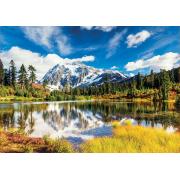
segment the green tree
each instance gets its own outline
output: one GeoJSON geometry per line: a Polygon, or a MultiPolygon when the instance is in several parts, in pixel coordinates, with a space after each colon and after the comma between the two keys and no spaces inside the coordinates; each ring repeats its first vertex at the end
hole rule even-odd
{"type": "Polygon", "coordinates": [[[3,85],[4,73],[3,64],[0,58],[0,85],[3,85]]]}
{"type": "Polygon", "coordinates": [[[27,74],[25,66],[22,64],[19,71],[18,81],[21,86],[22,89],[27,88],[28,84],[27,74]]]}
{"type": "Polygon", "coordinates": [[[4,76],[3,83],[5,86],[9,86],[10,84],[10,75],[9,70],[5,69],[4,70],[4,76]]]}
{"type": "Polygon", "coordinates": [[[33,84],[36,80],[36,73],[35,75],[36,69],[33,67],[35,66],[29,65],[28,69],[29,73],[29,81],[32,86],[32,82],[33,84]]]}
{"type": "Polygon", "coordinates": [[[10,77],[9,76],[10,80],[10,85],[14,87],[16,86],[16,69],[15,64],[13,60],[11,60],[10,63],[9,75],[10,77]]]}
{"type": "Polygon", "coordinates": [[[175,81],[175,73],[173,68],[172,70],[171,70],[169,75],[172,83],[176,82],[175,81]]]}
{"type": "Polygon", "coordinates": [[[174,79],[175,83],[180,83],[180,67],[173,69],[174,75],[174,79]]]}
{"type": "Polygon", "coordinates": [[[155,81],[155,77],[154,72],[155,71],[151,70],[150,77],[150,87],[153,88],[154,88],[155,81]]]}
{"type": "Polygon", "coordinates": [[[162,99],[164,100],[168,100],[168,95],[171,83],[170,80],[169,74],[166,70],[162,70],[161,73],[160,78],[161,76],[161,89],[162,99]]]}
{"type": "Polygon", "coordinates": [[[128,96],[130,97],[134,97],[135,96],[136,88],[136,82],[134,76],[130,84],[130,88],[128,90],[128,96]]]}
{"type": "Polygon", "coordinates": [[[143,81],[142,76],[138,71],[137,80],[137,89],[142,89],[143,87],[143,81]]]}

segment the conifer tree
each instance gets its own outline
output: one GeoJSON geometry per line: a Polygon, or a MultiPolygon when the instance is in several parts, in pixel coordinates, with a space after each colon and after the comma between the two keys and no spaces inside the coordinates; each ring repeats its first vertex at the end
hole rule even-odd
{"type": "Polygon", "coordinates": [[[36,69],[33,67],[35,66],[29,65],[28,69],[29,73],[29,81],[32,86],[32,82],[33,84],[36,80],[36,73],[35,75],[36,69]]]}
{"type": "Polygon", "coordinates": [[[16,86],[16,69],[15,64],[13,60],[11,60],[10,63],[9,75],[10,77],[9,76],[10,81],[10,85],[14,87],[16,86]]]}
{"type": "Polygon", "coordinates": [[[18,81],[21,86],[22,90],[23,89],[26,87],[27,89],[28,84],[27,73],[24,65],[22,64],[19,71],[18,81]]]}
{"type": "Polygon", "coordinates": [[[5,69],[4,70],[4,76],[3,83],[5,86],[9,86],[10,84],[10,75],[9,70],[5,69]]]}
{"type": "Polygon", "coordinates": [[[138,73],[137,78],[137,89],[142,89],[143,87],[143,82],[142,77],[140,73],[138,73]]]}
{"type": "Polygon", "coordinates": [[[3,85],[4,73],[3,64],[0,58],[0,85],[3,85]]]}
{"type": "Polygon", "coordinates": [[[151,88],[154,88],[154,84],[155,80],[154,72],[155,71],[151,70],[150,77],[150,84],[151,88]]]}
{"type": "Polygon", "coordinates": [[[168,96],[170,85],[170,79],[169,74],[166,70],[162,70],[161,73],[161,87],[162,99],[164,100],[168,100],[168,96]]]}

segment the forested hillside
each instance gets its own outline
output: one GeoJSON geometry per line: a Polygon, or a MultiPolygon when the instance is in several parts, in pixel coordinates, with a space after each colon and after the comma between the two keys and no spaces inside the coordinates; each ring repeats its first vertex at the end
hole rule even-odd
{"type": "MultiPolygon", "coordinates": [[[[123,81],[112,83],[108,76],[105,78],[105,82],[99,85],[92,84],[87,87],[79,87],[73,88],[69,86],[65,86],[63,89],[55,90],[50,92],[47,87],[47,80],[41,83],[37,83],[36,75],[36,71],[35,67],[31,65],[26,69],[23,63],[18,71],[15,64],[13,60],[10,60],[9,67],[5,69],[1,60],[0,61],[0,98],[4,97],[3,100],[9,97],[18,97],[35,98],[39,98],[43,100],[64,100],[87,99],[96,99],[100,98],[111,99],[132,99],[136,98],[143,99],[147,99],[151,101],[158,101],[177,100],[179,103],[180,85],[180,67],[169,70],[171,71],[161,70],[158,74],[151,71],[149,75],[143,75],[139,73],[133,77],[124,79],[123,81]]],[[[14,98],[17,100],[19,98],[14,98]]]]}

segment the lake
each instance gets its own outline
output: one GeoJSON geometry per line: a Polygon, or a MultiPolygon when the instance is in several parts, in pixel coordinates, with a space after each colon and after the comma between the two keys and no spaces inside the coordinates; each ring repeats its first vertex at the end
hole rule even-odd
{"type": "Polygon", "coordinates": [[[133,125],[138,125],[155,127],[164,128],[169,132],[180,131],[180,108],[171,103],[155,103],[157,104],[149,103],[133,103],[127,102],[105,101],[67,101],[65,102],[42,102],[20,103],[10,103],[0,104],[0,128],[3,128],[5,130],[14,129],[19,129],[25,131],[29,136],[36,137],[43,137],[44,135],[48,135],[53,138],[58,137],[63,137],[68,139],[73,143],[79,143],[84,140],[89,139],[94,137],[105,136],[111,136],[111,121],[118,120],[121,124],[126,119],[130,119],[133,125]]]}

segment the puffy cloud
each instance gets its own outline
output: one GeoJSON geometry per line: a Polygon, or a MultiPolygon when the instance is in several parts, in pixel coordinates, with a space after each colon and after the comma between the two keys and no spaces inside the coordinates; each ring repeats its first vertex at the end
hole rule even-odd
{"type": "Polygon", "coordinates": [[[59,51],[62,55],[67,55],[71,53],[72,52],[72,48],[70,44],[69,39],[62,31],[61,28],[52,26],[46,26],[44,27],[22,27],[22,29],[27,38],[37,44],[40,45],[47,47],[49,49],[53,48],[56,44],[59,51]]]}
{"type": "Polygon", "coordinates": [[[117,27],[114,26],[96,26],[95,29],[100,30],[104,32],[109,32],[113,30],[113,29],[117,27]]]}
{"type": "MultiPolygon", "coordinates": [[[[81,58],[72,59],[71,61],[85,62],[93,62],[95,59],[95,57],[91,55],[89,56],[84,56],[81,58]]],[[[68,58],[68,60],[69,60],[69,59],[68,58]]]]}
{"type": "Polygon", "coordinates": [[[36,68],[37,72],[37,77],[39,80],[44,76],[47,71],[55,65],[59,63],[76,62],[81,62],[94,61],[95,57],[93,56],[85,56],[80,58],[72,59],[65,58],[65,59],[61,57],[56,54],[49,54],[45,56],[43,56],[38,53],[33,52],[29,50],[24,49],[17,47],[12,47],[12,48],[6,51],[2,51],[0,54],[0,58],[1,58],[5,67],[7,68],[9,65],[10,60],[13,59],[15,63],[17,68],[19,69],[19,68],[23,63],[26,67],[26,69],[29,65],[33,65],[36,68]]]}
{"type": "Polygon", "coordinates": [[[126,34],[127,30],[128,29],[124,29],[123,31],[117,33],[109,40],[108,45],[106,58],[108,58],[112,56],[116,51],[119,44],[125,34],[126,34]]]}
{"type": "Polygon", "coordinates": [[[117,69],[119,68],[116,66],[112,66],[111,68],[112,70],[117,69]]]}
{"type": "Polygon", "coordinates": [[[109,32],[116,28],[116,26],[81,26],[81,29],[91,30],[94,29],[99,30],[105,32],[109,32]]]}
{"type": "Polygon", "coordinates": [[[180,65],[180,54],[171,52],[169,52],[162,55],[158,55],[146,60],[142,59],[137,60],[133,62],[128,62],[125,66],[126,70],[129,71],[133,71],[141,69],[148,68],[153,69],[155,71],[159,71],[161,69],[169,70],[180,65]]]}
{"type": "Polygon", "coordinates": [[[147,40],[151,35],[151,33],[145,30],[144,30],[140,32],[139,32],[136,34],[130,34],[127,38],[127,42],[126,43],[128,44],[128,48],[135,47],[137,47],[137,45],[147,40]]]}

